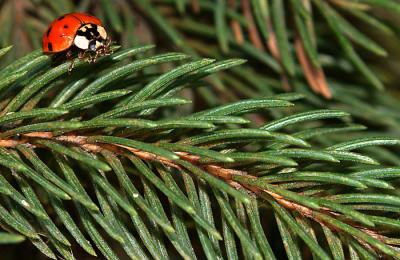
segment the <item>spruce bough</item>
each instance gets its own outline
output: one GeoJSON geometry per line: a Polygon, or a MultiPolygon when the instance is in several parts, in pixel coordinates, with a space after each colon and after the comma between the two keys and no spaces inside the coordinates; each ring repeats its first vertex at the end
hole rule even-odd
{"type": "MultiPolygon", "coordinates": [[[[197,87],[209,75],[241,65],[245,60],[235,59],[217,61],[210,59],[195,59],[180,53],[150,55],[151,45],[117,51],[93,64],[77,64],[71,76],[67,74],[68,64],[55,64],[46,56],[39,55],[37,50],[0,70],[1,101],[0,166],[0,220],[1,226],[0,243],[15,243],[27,239],[49,258],[74,258],[73,246],[78,245],[90,255],[102,255],[108,259],[117,259],[117,251],[122,250],[132,259],[150,258],[161,259],[178,255],[186,260],[205,256],[211,259],[244,256],[257,259],[279,258],[274,254],[266,225],[276,225],[286,251],[292,257],[301,256],[303,242],[315,257],[343,259],[346,247],[362,255],[376,257],[385,255],[400,258],[397,243],[399,197],[395,191],[398,168],[380,166],[379,161],[361,151],[364,147],[400,144],[400,139],[384,137],[345,138],[348,133],[363,130],[364,126],[352,124],[350,115],[344,111],[328,109],[296,113],[258,125],[251,119],[258,115],[265,116],[269,111],[290,110],[301,96],[297,94],[274,95],[244,100],[199,111],[192,100],[179,96],[183,89],[197,87]],[[313,140],[328,135],[338,136],[339,143],[323,145],[313,140]],[[35,57],[27,66],[19,66],[30,57],[35,57]],[[160,64],[169,66],[167,72],[161,69],[160,64]],[[185,106],[186,115],[178,106],[185,106]]],[[[0,53],[5,54],[11,48],[4,48],[0,53]]]]}

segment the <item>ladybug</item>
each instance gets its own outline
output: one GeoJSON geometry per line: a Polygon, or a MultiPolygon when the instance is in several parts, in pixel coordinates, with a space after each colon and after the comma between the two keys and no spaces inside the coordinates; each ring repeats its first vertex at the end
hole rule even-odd
{"type": "Polygon", "coordinates": [[[110,48],[111,40],[101,22],[97,17],[84,13],[68,13],[54,20],[43,35],[42,42],[42,49],[45,54],[52,54],[65,52],[67,59],[72,60],[69,72],[71,72],[75,63],[72,58],[74,51],[78,51],[78,59],[85,60],[90,63],[95,62],[99,56],[109,55],[111,52],[110,48]]]}

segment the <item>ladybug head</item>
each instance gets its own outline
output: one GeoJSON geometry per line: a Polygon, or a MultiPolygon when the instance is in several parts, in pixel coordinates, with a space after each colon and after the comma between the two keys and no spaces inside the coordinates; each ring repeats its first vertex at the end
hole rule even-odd
{"type": "Polygon", "coordinates": [[[94,52],[101,48],[105,46],[108,38],[105,30],[102,26],[94,24],[85,24],[79,28],[74,39],[74,45],[80,49],[85,50],[89,50],[94,52]]]}

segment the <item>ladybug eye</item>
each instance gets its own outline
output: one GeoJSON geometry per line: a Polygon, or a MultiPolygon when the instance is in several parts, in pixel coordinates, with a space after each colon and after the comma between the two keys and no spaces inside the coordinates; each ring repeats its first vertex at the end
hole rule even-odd
{"type": "Polygon", "coordinates": [[[92,51],[96,51],[96,41],[91,41],[89,44],[89,49],[92,51]]]}

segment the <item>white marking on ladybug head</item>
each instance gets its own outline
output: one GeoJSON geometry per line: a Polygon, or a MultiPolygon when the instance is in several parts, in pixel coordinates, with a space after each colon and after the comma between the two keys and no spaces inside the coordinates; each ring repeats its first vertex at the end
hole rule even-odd
{"type": "Polygon", "coordinates": [[[104,46],[103,42],[99,41],[96,41],[95,47],[96,47],[97,50],[99,47],[104,46]]]}
{"type": "Polygon", "coordinates": [[[85,36],[77,35],[76,34],[74,41],[74,45],[79,48],[85,50],[89,49],[89,38],[88,40],[85,36]]]}
{"type": "Polygon", "coordinates": [[[97,32],[98,30],[100,36],[104,41],[107,37],[107,33],[104,27],[98,25],[97,28],[97,32]]]}

